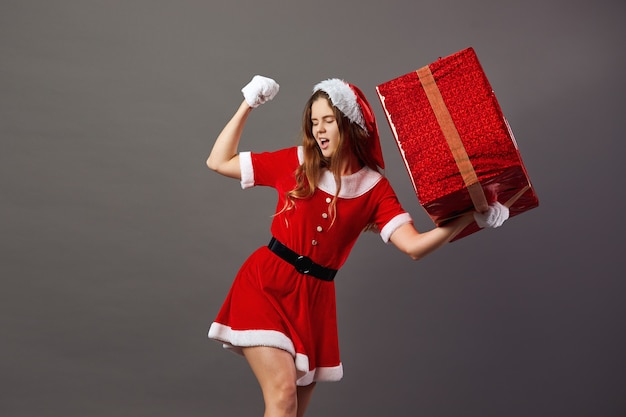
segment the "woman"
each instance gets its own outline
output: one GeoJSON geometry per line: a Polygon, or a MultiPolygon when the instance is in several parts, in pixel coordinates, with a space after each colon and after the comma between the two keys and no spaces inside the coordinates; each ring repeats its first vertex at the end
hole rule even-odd
{"type": "Polygon", "coordinates": [[[256,75],[242,90],[245,99],[218,137],[207,161],[208,167],[225,176],[239,179],[243,188],[259,185],[269,186],[278,190],[278,201],[271,227],[272,237],[269,245],[259,248],[243,264],[219,313],[209,331],[209,337],[246,358],[262,389],[266,408],[265,416],[303,416],[317,381],[338,381],[343,375],[338,346],[333,277],[345,261],[358,236],[366,229],[377,231],[385,242],[390,242],[413,259],[419,259],[448,242],[475,219],[481,226],[497,227],[508,218],[508,209],[496,203],[484,214],[468,213],[444,226],[420,234],[414,227],[410,215],[403,210],[387,179],[378,172],[384,166],[374,114],[365,97],[358,88],[339,79],[325,80],[316,85],[303,111],[303,146],[262,153],[238,152],[238,145],[247,118],[252,109],[271,99],[277,94],[279,87],[274,80],[256,75]]]}

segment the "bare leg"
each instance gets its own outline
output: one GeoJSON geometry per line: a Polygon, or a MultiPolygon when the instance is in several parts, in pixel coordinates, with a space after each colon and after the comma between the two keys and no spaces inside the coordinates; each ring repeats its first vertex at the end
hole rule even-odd
{"type": "MultiPolygon", "coordinates": [[[[265,404],[265,412],[264,417],[296,417],[298,409],[298,390],[296,386],[296,372],[294,360],[290,353],[280,349],[269,347],[260,346],[256,347],[243,348],[243,352],[259,383],[262,391],[265,404]]],[[[310,396],[303,393],[303,400],[307,403],[310,396]]]]}
{"type": "Polygon", "coordinates": [[[310,401],[315,387],[316,383],[311,384],[306,386],[297,386],[297,417],[303,417],[310,401]]]}

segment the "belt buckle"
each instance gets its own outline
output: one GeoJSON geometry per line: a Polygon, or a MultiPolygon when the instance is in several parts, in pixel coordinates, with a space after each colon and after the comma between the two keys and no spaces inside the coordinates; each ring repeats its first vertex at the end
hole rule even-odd
{"type": "Polygon", "coordinates": [[[313,265],[313,261],[309,257],[302,255],[297,257],[294,263],[294,266],[297,271],[303,274],[309,274],[313,265]]]}

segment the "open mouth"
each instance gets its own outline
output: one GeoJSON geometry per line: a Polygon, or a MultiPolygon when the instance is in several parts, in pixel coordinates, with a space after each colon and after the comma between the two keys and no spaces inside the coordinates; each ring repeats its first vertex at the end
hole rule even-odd
{"type": "Polygon", "coordinates": [[[329,143],[329,139],[324,138],[320,138],[319,140],[319,144],[320,148],[325,149],[327,148],[329,143]]]}

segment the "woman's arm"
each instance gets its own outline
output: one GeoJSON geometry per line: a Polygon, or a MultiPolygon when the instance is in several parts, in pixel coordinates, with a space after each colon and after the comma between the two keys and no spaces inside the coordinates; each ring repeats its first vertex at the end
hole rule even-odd
{"type": "Polygon", "coordinates": [[[225,176],[238,179],[241,179],[241,174],[239,162],[238,147],[241,136],[248,116],[252,109],[244,99],[232,118],[226,125],[218,136],[206,163],[209,168],[225,176]]]}
{"type": "Polygon", "coordinates": [[[474,221],[473,212],[468,212],[457,219],[443,226],[437,227],[427,232],[419,233],[411,223],[404,224],[391,234],[390,240],[399,250],[407,254],[414,260],[418,260],[439,248],[451,240],[467,226],[474,221]]]}
{"type": "Polygon", "coordinates": [[[242,92],[244,96],[244,100],[234,115],[224,128],[218,137],[208,158],[206,163],[209,168],[225,176],[238,179],[241,179],[241,172],[239,163],[238,148],[239,142],[248,116],[251,110],[268,101],[273,99],[279,91],[279,86],[273,79],[258,75],[255,75],[249,83],[243,87],[242,92]]]}

